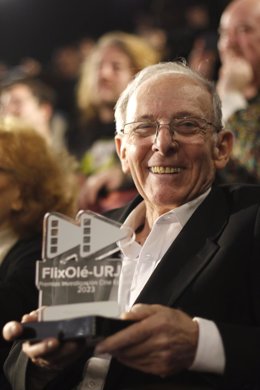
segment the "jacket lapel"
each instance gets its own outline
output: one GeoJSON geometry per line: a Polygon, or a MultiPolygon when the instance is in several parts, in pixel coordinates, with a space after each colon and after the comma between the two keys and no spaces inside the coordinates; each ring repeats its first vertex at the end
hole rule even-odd
{"type": "Polygon", "coordinates": [[[222,190],[213,188],[209,195],[194,213],[174,242],[170,247],[157,267],[137,299],[135,303],[143,303],[160,304],[172,306],[180,296],[213,258],[214,254],[218,251],[219,247],[217,241],[226,224],[228,216],[228,205],[222,190]]]}

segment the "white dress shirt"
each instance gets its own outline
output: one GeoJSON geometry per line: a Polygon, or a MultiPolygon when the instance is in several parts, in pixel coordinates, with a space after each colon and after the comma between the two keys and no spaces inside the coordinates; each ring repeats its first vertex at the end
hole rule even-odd
{"type": "MultiPolygon", "coordinates": [[[[150,232],[143,245],[135,241],[131,242],[128,246],[124,246],[121,250],[123,254],[123,260],[119,283],[118,300],[122,312],[130,309],[146,283],[164,255],[193,213],[211,191],[209,190],[204,194],[193,200],[160,216],[155,222],[150,232]]],[[[221,374],[224,370],[225,362],[225,355],[222,340],[218,330],[214,322],[195,317],[194,320],[198,322],[199,328],[199,339],[195,359],[190,369],[196,371],[201,371],[221,374]]],[[[84,384],[78,389],[83,390],[92,388],[94,390],[103,390],[105,376],[109,366],[107,356],[103,366],[102,362],[103,358],[95,357],[88,360],[84,384]]],[[[130,213],[124,224],[131,227],[135,232],[144,222],[146,209],[143,201],[130,213]]]]}

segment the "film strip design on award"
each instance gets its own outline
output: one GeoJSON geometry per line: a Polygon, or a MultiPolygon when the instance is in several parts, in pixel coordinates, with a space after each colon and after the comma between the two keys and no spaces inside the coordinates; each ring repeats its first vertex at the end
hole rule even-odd
{"type": "Polygon", "coordinates": [[[128,239],[130,233],[128,228],[124,228],[119,224],[90,211],[81,211],[77,216],[75,220],[73,220],[59,213],[49,213],[45,216],[44,223],[44,235],[43,260],[54,259],[62,255],[70,254],[74,250],[75,255],[79,254],[80,258],[84,258],[91,256],[99,255],[103,251],[107,252],[108,248],[114,245],[114,251],[120,250],[116,244],[118,241],[128,239]]]}

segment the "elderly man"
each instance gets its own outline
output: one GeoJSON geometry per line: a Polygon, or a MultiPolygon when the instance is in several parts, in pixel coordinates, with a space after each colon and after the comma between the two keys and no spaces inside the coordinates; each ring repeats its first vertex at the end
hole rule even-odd
{"type": "MultiPolygon", "coordinates": [[[[14,389],[84,389],[89,388],[104,389],[217,389],[250,389],[259,384],[260,334],[260,292],[259,287],[260,265],[259,258],[260,244],[259,187],[218,187],[214,185],[215,171],[226,166],[232,147],[232,134],[222,129],[220,102],[213,85],[181,63],[163,63],[146,68],[138,74],[119,98],[115,112],[117,126],[116,145],[124,172],[130,172],[140,195],[128,207],[111,212],[110,216],[131,226],[136,231],[136,241],[124,249],[122,274],[119,300],[126,310],[122,318],[134,320],[134,324],[100,342],[96,347],[93,358],[82,343],[68,342],[60,343],[57,339],[49,338],[35,344],[23,343],[23,354],[18,343],[6,364],[6,370],[14,389]],[[112,355],[110,366],[105,358],[106,354],[112,355]]],[[[15,339],[21,332],[20,323],[8,323],[3,331],[7,340],[15,339]]],[[[35,319],[36,312],[23,318],[26,322],[35,319]]]]}

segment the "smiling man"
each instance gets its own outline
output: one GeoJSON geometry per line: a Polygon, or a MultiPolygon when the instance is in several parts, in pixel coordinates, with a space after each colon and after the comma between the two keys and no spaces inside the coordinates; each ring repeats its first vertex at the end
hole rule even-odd
{"type": "MultiPolygon", "coordinates": [[[[85,347],[84,342],[61,342],[55,339],[47,339],[35,344],[23,343],[23,354],[18,343],[7,361],[6,369],[14,390],[27,389],[85,389],[89,388],[102,389],[255,389],[260,383],[259,373],[260,345],[260,294],[259,287],[260,217],[259,212],[260,186],[219,187],[213,183],[216,171],[225,167],[232,149],[232,134],[222,128],[220,101],[213,85],[181,63],[163,63],[146,68],[140,72],[119,98],[115,112],[117,131],[115,139],[117,150],[124,172],[130,172],[140,195],[128,207],[110,212],[110,217],[130,226],[136,231],[136,241],[122,249],[123,262],[118,299],[125,312],[122,318],[136,321],[132,325],[100,342],[95,349],[95,357],[85,347]],[[111,361],[107,360],[106,355],[113,356],[111,361]]],[[[8,323],[3,331],[7,340],[15,339],[21,332],[20,323],[8,323]]],[[[31,322],[37,315],[33,313],[24,319],[31,322]]]]}
{"type": "MultiPolygon", "coordinates": [[[[124,171],[130,171],[139,192],[145,199],[147,209],[153,211],[156,218],[162,214],[191,200],[204,193],[210,186],[214,179],[215,169],[225,167],[232,140],[230,133],[221,131],[221,120],[215,117],[212,105],[212,96],[199,79],[191,79],[190,75],[180,72],[180,67],[179,72],[159,73],[140,84],[134,93],[130,94],[124,121],[120,126],[119,135],[116,139],[117,147],[124,171]]],[[[117,114],[119,117],[120,103],[119,101],[117,114]]],[[[151,227],[154,221],[151,221],[151,227]]]]}

